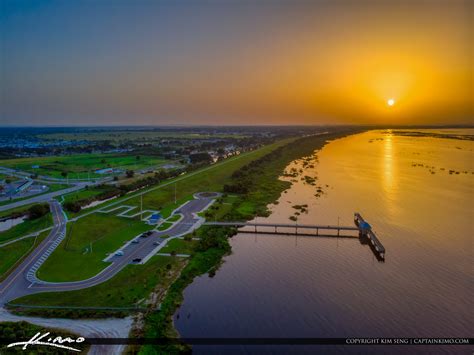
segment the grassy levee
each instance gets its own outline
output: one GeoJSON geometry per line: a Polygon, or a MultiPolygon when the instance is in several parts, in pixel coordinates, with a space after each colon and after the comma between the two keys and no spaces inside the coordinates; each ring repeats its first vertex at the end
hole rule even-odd
{"type": "Polygon", "coordinates": [[[96,196],[106,191],[102,188],[98,187],[89,187],[89,188],[81,190],[64,195],[63,194],[64,199],[64,203],[69,202],[73,202],[87,198],[95,197],[96,196]]]}
{"type": "Polygon", "coordinates": [[[49,234],[49,230],[40,234],[36,237],[29,238],[18,241],[0,248],[0,281],[6,278],[8,275],[14,268],[17,265],[28,255],[32,252],[37,245],[49,234]]]}
{"type": "Polygon", "coordinates": [[[143,198],[144,208],[157,209],[161,210],[165,217],[175,208],[192,197],[192,193],[209,190],[216,191],[222,190],[222,186],[229,179],[233,172],[252,161],[257,159],[282,146],[294,141],[294,137],[281,140],[258,149],[235,156],[210,166],[165,181],[159,185],[128,194],[94,208],[81,211],[76,216],[93,213],[100,209],[106,209],[114,205],[118,205],[124,201],[128,205],[134,205],[139,206],[140,202],[140,195],[143,194],[143,198]],[[177,204],[170,203],[174,200],[174,183],[177,183],[177,204]]]}
{"type": "MultiPolygon", "coordinates": [[[[237,196],[226,196],[218,201],[206,214],[207,218],[212,219],[247,220],[259,215],[264,216],[268,215],[267,205],[275,201],[291,183],[278,180],[285,168],[290,162],[296,159],[313,154],[315,150],[323,147],[328,139],[334,139],[354,132],[341,132],[332,134],[301,138],[279,149],[276,149],[242,169],[243,174],[235,174],[230,179],[230,185],[237,185],[243,181],[247,191],[237,196]]],[[[206,273],[212,276],[220,264],[223,257],[229,253],[231,249],[227,238],[236,233],[236,229],[220,227],[201,227],[198,232],[201,239],[198,244],[196,252],[177,280],[170,288],[162,303],[160,312],[156,313],[151,312],[146,315],[143,336],[147,338],[156,338],[160,339],[175,338],[179,336],[173,326],[172,316],[183,300],[183,291],[196,277],[206,273]]],[[[185,345],[167,344],[164,341],[164,345],[145,345],[140,348],[140,354],[174,353],[189,352],[190,348],[185,345]]]]}
{"type": "Polygon", "coordinates": [[[28,219],[21,223],[7,230],[0,233],[0,244],[5,242],[11,240],[36,232],[49,227],[53,224],[51,215],[49,212],[48,214],[36,219],[32,220],[28,219]]]}
{"type": "Polygon", "coordinates": [[[110,264],[102,261],[106,256],[107,253],[111,253],[118,249],[128,240],[150,228],[144,223],[135,219],[102,214],[93,214],[74,222],[68,224],[66,237],[40,268],[38,271],[38,276],[41,280],[58,282],[71,281],[77,281],[89,278],[95,275],[110,264]],[[90,249],[92,245],[92,252],[90,249]]]}
{"type": "MultiPolygon", "coordinates": [[[[260,158],[280,147],[285,145],[294,139],[286,139],[264,147],[238,159],[238,157],[224,164],[217,166],[213,169],[206,170],[182,180],[177,182],[176,189],[176,194],[178,199],[184,198],[200,191],[223,191],[223,185],[230,181],[231,176],[233,172],[241,168],[250,162],[260,158]]],[[[156,209],[160,209],[165,205],[174,200],[175,186],[171,184],[165,188],[153,191],[143,196],[143,202],[144,208],[156,209]]],[[[129,205],[139,205],[141,198],[135,198],[128,201],[129,205]]]]}

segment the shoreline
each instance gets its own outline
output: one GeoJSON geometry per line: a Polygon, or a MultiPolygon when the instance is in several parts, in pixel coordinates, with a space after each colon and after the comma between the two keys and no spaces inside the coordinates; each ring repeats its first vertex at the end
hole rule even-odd
{"type": "MultiPolygon", "coordinates": [[[[163,303],[167,302],[168,308],[162,309],[163,313],[157,319],[145,318],[144,326],[143,330],[147,337],[181,338],[181,335],[175,326],[174,315],[184,300],[184,290],[193,282],[195,278],[203,275],[208,274],[212,277],[222,264],[226,256],[231,254],[232,250],[227,240],[238,232],[236,228],[225,228],[226,247],[222,249],[216,249],[217,256],[208,266],[205,270],[193,270],[189,276],[186,272],[193,268],[189,266],[192,262],[200,253],[197,253],[184,269],[182,274],[178,278],[171,286],[166,295],[163,303]],[[159,327],[159,321],[168,326],[154,331],[151,329],[153,324],[159,327]],[[173,287],[178,288],[171,293],[169,292],[173,287]]],[[[250,220],[256,217],[264,217],[270,214],[269,206],[278,200],[283,193],[293,184],[289,181],[284,181],[280,179],[283,175],[287,166],[296,160],[304,158],[311,155],[316,151],[320,151],[326,144],[334,140],[355,134],[363,132],[363,130],[352,130],[347,132],[327,133],[329,134],[299,138],[294,142],[292,147],[286,146],[281,147],[289,150],[293,149],[293,155],[286,156],[283,162],[277,159],[272,166],[265,168],[271,170],[270,175],[274,178],[273,191],[266,195],[267,199],[259,200],[253,214],[246,216],[245,220],[250,220]],[[303,147],[296,147],[298,141],[306,143],[315,139],[304,149],[297,149],[303,147]]],[[[186,351],[190,349],[190,345],[186,344],[185,346],[175,346],[169,347],[165,345],[157,348],[163,351],[186,351]]],[[[140,348],[141,355],[157,349],[149,345],[140,348]]],[[[245,198],[245,200],[250,199],[258,191],[251,191],[245,198]]],[[[268,156],[275,152],[272,152],[262,158],[266,160],[268,156]]],[[[238,210],[239,206],[235,206],[232,210],[238,210]]],[[[222,227],[216,227],[222,229],[222,227]]]]}

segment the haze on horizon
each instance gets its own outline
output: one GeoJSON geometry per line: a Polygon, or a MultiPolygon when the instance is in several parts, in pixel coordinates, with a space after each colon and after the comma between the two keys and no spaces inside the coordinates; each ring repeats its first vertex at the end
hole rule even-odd
{"type": "Polygon", "coordinates": [[[2,0],[0,19],[1,125],[51,125],[284,124],[368,123],[377,124],[470,124],[473,117],[473,2],[468,0],[432,1],[265,1],[161,1],[131,0],[99,1],[20,1],[2,0]]]}

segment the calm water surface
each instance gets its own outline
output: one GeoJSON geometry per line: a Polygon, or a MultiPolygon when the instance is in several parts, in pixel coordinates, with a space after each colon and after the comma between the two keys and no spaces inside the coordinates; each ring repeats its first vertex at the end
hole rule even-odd
{"type": "MultiPolygon", "coordinates": [[[[214,277],[201,276],[185,290],[185,301],[174,317],[176,326],[182,337],[357,337],[361,336],[451,337],[472,337],[473,323],[472,244],[474,211],[472,201],[474,190],[474,142],[451,139],[400,136],[391,131],[371,131],[331,142],[307,162],[304,169],[301,160],[291,164],[286,171],[303,169],[294,180],[293,184],[271,208],[271,216],[258,221],[294,223],[288,219],[298,211],[291,206],[307,203],[309,211],[298,216],[298,223],[353,225],[353,212],[358,211],[370,222],[387,250],[385,263],[378,262],[369,248],[352,239],[319,238],[240,234],[232,239],[232,252],[214,277]],[[300,179],[306,175],[317,178],[315,186],[300,179]],[[315,196],[319,187],[324,191],[320,197],[315,196]]],[[[347,349],[308,347],[221,347],[197,346],[193,349],[199,353],[227,351],[266,352],[309,352],[347,349]]],[[[447,347],[446,351],[472,353],[472,349],[447,347]]],[[[421,351],[436,352],[440,348],[411,348],[415,352],[421,351]]],[[[467,134],[473,134],[474,130],[463,130],[467,134]]]]}

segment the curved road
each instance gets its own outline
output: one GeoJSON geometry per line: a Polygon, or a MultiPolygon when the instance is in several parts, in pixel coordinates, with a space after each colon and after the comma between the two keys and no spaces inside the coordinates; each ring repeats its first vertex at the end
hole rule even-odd
{"type": "Polygon", "coordinates": [[[138,243],[129,243],[120,250],[124,252],[123,256],[113,256],[109,258],[111,264],[95,276],[89,279],[75,282],[67,282],[57,283],[38,280],[35,275],[39,267],[64,237],[66,226],[66,220],[59,203],[55,201],[50,202],[51,210],[53,214],[54,226],[48,237],[0,284],[0,306],[16,298],[31,294],[42,292],[57,292],[83,289],[97,285],[110,279],[135,259],[145,259],[155,253],[166,244],[168,240],[188,233],[197,228],[204,222],[203,218],[197,216],[198,212],[205,210],[214,200],[215,195],[210,194],[206,195],[196,195],[196,199],[189,201],[176,210],[174,213],[184,216],[168,230],[154,233],[146,238],[136,237],[138,243]],[[164,235],[170,236],[165,242],[164,235]]]}

